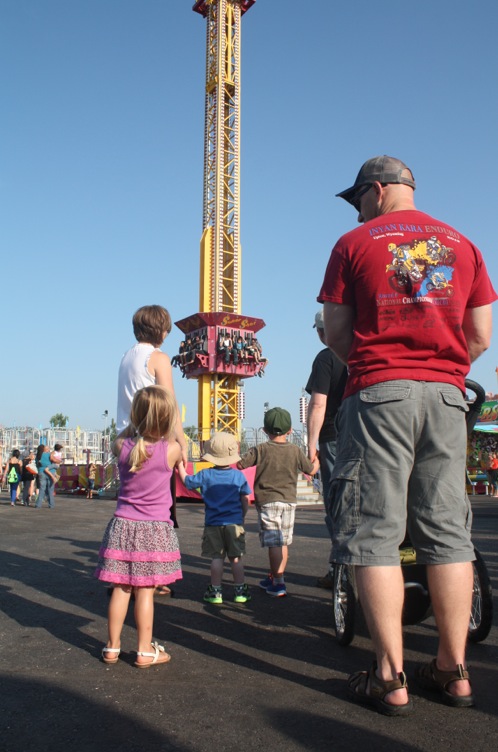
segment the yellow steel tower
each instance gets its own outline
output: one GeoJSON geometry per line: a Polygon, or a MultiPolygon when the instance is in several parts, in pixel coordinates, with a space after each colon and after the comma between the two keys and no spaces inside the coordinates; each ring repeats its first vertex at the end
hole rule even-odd
{"type": "Polygon", "coordinates": [[[240,193],[240,66],[241,18],[256,0],[198,0],[192,8],[206,18],[207,26],[203,224],[200,258],[200,313],[176,323],[185,334],[203,345],[195,348],[194,360],[184,363],[186,377],[198,379],[198,421],[201,440],[208,439],[213,430],[226,430],[240,436],[240,421],[238,408],[240,379],[254,376],[259,370],[259,358],[255,361],[248,358],[245,366],[231,354],[227,360],[220,355],[220,342],[225,338],[234,342],[242,337],[245,344],[252,344],[255,333],[264,325],[263,321],[241,315],[241,253],[239,231],[240,193]]]}

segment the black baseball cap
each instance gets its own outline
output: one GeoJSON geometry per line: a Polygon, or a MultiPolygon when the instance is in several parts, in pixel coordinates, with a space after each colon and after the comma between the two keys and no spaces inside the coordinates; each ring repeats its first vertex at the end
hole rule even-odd
{"type": "Polygon", "coordinates": [[[377,181],[383,184],[405,184],[415,189],[416,185],[412,171],[399,159],[385,155],[372,158],[366,161],[361,168],[357,176],[353,186],[335,195],[344,199],[351,204],[352,200],[360,187],[377,181]]]}

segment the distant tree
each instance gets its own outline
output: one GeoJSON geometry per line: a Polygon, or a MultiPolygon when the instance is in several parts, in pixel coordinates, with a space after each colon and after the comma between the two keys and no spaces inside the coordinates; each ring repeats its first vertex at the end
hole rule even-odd
{"type": "Polygon", "coordinates": [[[49,422],[52,428],[65,428],[69,420],[68,416],[66,416],[61,413],[57,413],[51,417],[49,422]]]}
{"type": "Polygon", "coordinates": [[[184,434],[194,441],[198,440],[198,429],[196,426],[192,425],[193,426],[186,426],[184,429],[184,434]]]}
{"type": "Polygon", "coordinates": [[[105,429],[103,433],[104,435],[109,437],[109,441],[112,442],[116,439],[117,435],[117,428],[115,420],[112,418],[109,426],[105,429]]]}

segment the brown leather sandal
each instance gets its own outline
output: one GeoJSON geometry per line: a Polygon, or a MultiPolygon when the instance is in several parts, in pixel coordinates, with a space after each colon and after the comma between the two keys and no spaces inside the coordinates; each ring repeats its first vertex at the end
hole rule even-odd
{"type": "Polygon", "coordinates": [[[393,691],[400,689],[408,689],[405,672],[400,672],[397,679],[389,681],[384,681],[376,676],[377,663],[375,661],[369,671],[356,672],[349,677],[347,681],[347,686],[348,696],[354,701],[364,705],[370,706],[377,710],[378,712],[388,716],[404,716],[410,714],[414,708],[410,698],[407,703],[401,705],[395,705],[385,701],[386,695],[393,691]]]}
{"type": "Polygon", "coordinates": [[[475,702],[472,694],[463,696],[452,695],[448,690],[449,685],[455,681],[470,680],[468,671],[464,669],[460,663],[454,671],[443,671],[438,669],[435,658],[429,663],[420,664],[416,671],[415,675],[419,684],[422,688],[440,693],[444,703],[450,706],[462,708],[475,706],[475,702]]]}

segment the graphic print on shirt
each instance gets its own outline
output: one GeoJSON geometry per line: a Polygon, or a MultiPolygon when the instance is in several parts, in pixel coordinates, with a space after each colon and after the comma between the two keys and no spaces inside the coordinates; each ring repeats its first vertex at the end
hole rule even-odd
{"type": "Polygon", "coordinates": [[[432,294],[450,297],[454,291],[451,282],[453,275],[453,265],[456,260],[456,255],[452,249],[440,243],[435,235],[427,239],[416,239],[409,243],[389,243],[387,249],[392,257],[391,262],[385,266],[390,286],[396,291],[406,293],[414,297],[426,296],[432,294]]]}

